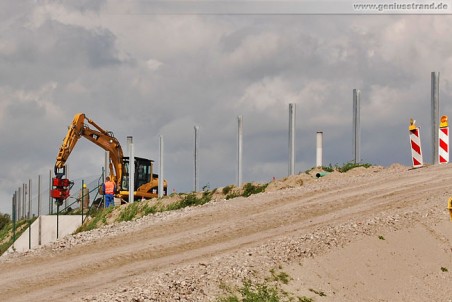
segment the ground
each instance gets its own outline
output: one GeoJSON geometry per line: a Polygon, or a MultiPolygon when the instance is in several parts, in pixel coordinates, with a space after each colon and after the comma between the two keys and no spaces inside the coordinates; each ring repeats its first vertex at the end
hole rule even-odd
{"type": "Polygon", "coordinates": [[[4,301],[212,301],[225,294],[225,288],[233,289],[247,280],[254,282],[272,282],[271,276],[288,276],[288,283],[274,282],[293,299],[305,298],[320,301],[452,301],[452,224],[446,202],[452,194],[452,165],[438,165],[415,169],[395,164],[389,167],[356,168],[345,173],[334,172],[318,179],[312,175],[303,174],[272,182],[264,193],[227,200],[221,198],[204,205],[147,216],[134,221],[120,223],[66,237],[53,244],[22,254],[16,253],[0,258],[0,298],[4,301]]]}

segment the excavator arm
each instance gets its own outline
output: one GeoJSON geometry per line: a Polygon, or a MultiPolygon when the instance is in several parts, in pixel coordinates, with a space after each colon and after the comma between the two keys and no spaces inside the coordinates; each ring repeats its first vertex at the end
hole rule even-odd
{"type": "Polygon", "coordinates": [[[109,152],[110,162],[110,178],[116,182],[118,190],[121,188],[121,182],[123,170],[122,164],[123,152],[119,142],[114,136],[112,132],[103,129],[90,119],[86,118],[85,114],[81,113],[77,113],[74,117],[57,155],[55,166],[55,174],[58,175],[58,171],[64,167],[68,158],[75,146],[79,138],[83,137],[109,152]]]}

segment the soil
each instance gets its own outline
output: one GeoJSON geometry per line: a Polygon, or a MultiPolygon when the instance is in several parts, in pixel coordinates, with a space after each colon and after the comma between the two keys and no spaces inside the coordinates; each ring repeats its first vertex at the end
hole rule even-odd
{"type": "Polygon", "coordinates": [[[208,204],[146,216],[135,221],[119,223],[65,237],[54,243],[25,253],[13,253],[0,258],[0,298],[4,301],[214,301],[247,280],[257,283],[273,284],[295,299],[309,298],[315,301],[452,301],[452,227],[447,202],[452,193],[452,165],[438,165],[415,169],[395,164],[389,167],[356,168],[344,173],[334,172],[320,178],[315,178],[315,171],[272,181],[264,193],[226,200],[220,196],[208,204]],[[282,276],[289,277],[283,283],[282,276]]]}

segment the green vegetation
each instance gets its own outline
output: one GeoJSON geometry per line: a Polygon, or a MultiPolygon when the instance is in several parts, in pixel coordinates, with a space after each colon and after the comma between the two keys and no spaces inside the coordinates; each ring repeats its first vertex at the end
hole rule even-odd
{"type": "Polygon", "coordinates": [[[325,296],[327,295],[322,291],[318,291],[311,288],[308,290],[322,297],[325,296]]]}
{"type": "Polygon", "coordinates": [[[287,285],[292,278],[286,272],[276,272],[273,268],[270,272],[271,276],[265,279],[265,282],[261,283],[257,282],[254,283],[248,279],[243,281],[243,284],[239,287],[229,287],[225,284],[221,284],[220,287],[225,292],[225,296],[217,298],[216,302],[290,302],[294,301],[303,302],[314,302],[315,299],[304,296],[298,297],[286,292],[281,289],[280,283],[287,285]]]}
{"type": "Polygon", "coordinates": [[[301,296],[303,297],[298,297],[298,302],[314,302],[314,300],[315,299],[311,298],[305,296],[301,296]]]}
{"type": "Polygon", "coordinates": [[[381,235],[377,237],[380,239],[381,240],[385,240],[384,236],[381,235]]]}
{"type": "MultiPolygon", "coordinates": [[[[341,173],[344,173],[355,168],[362,167],[368,168],[372,166],[372,164],[368,163],[360,163],[349,162],[342,164],[342,166],[341,166],[337,164],[335,165],[330,164],[327,166],[323,166],[320,168],[324,171],[328,172],[332,172],[337,171],[341,173]]],[[[305,171],[306,174],[309,174],[312,170],[317,169],[314,167],[310,169],[305,171]]]]}
{"type": "Polygon", "coordinates": [[[254,194],[258,194],[259,193],[264,192],[268,185],[268,184],[269,183],[260,185],[258,184],[247,183],[243,185],[243,189],[238,188],[231,185],[223,188],[223,194],[226,195],[225,198],[227,200],[234,198],[243,196],[244,197],[248,197],[254,194]]]}
{"type": "Polygon", "coordinates": [[[271,286],[261,283],[254,284],[249,280],[245,280],[242,287],[236,290],[238,293],[234,293],[229,288],[230,293],[225,297],[221,297],[216,300],[219,302],[276,302],[283,301],[278,289],[276,286],[271,286]]]}
{"type": "MultiPolygon", "coordinates": [[[[0,230],[0,255],[2,254],[13,244],[14,236],[13,224],[11,220],[8,223],[3,226],[0,230]]],[[[15,226],[16,230],[15,231],[15,235],[16,239],[22,235],[22,233],[24,233],[28,226],[32,224],[36,218],[31,218],[33,219],[23,219],[16,222],[15,226]]]]}
{"type": "Polygon", "coordinates": [[[337,171],[344,173],[352,169],[359,167],[363,167],[368,168],[372,166],[371,164],[367,163],[359,163],[349,162],[342,165],[344,166],[341,167],[336,166],[337,171]]]}
{"type": "Polygon", "coordinates": [[[252,196],[250,195],[257,194],[263,192],[267,188],[268,184],[258,185],[259,184],[254,185],[251,183],[246,183],[243,187],[243,191],[242,196],[247,197],[252,196]]]}
{"type": "Polygon", "coordinates": [[[6,214],[0,213],[0,231],[10,223],[11,223],[11,220],[10,215],[6,214]]]}
{"type": "Polygon", "coordinates": [[[225,195],[227,195],[231,192],[234,187],[234,185],[230,185],[228,186],[227,186],[222,189],[222,193],[225,195]]]}
{"type": "Polygon", "coordinates": [[[448,269],[445,267],[441,267],[441,271],[444,272],[448,272],[448,269]]]}
{"type": "Polygon", "coordinates": [[[125,221],[130,221],[136,217],[138,212],[140,203],[139,202],[135,202],[131,204],[130,204],[126,207],[124,209],[120,214],[117,220],[118,222],[125,221]]]}
{"type": "MultiPolygon", "coordinates": [[[[159,212],[170,211],[192,206],[201,205],[211,201],[214,191],[204,191],[201,195],[194,193],[180,195],[184,197],[178,201],[172,203],[165,206],[160,199],[156,204],[151,205],[147,202],[138,201],[123,207],[112,207],[105,209],[104,208],[98,209],[93,209],[90,213],[91,218],[89,220],[76,230],[76,233],[84,231],[88,231],[105,224],[116,222],[128,221],[159,212]],[[119,211],[117,218],[113,218],[113,211],[119,211]]],[[[171,196],[175,198],[175,195],[171,196]]]]}
{"type": "Polygon", "coordinates": [[[105,224],[107,217],[114,209],[113,207],[108,207],[110,208],[91,209],[90,213],[91,219],[78,228],[75,233],[92,230],[98,227],[98,223],[101,221],[105,224]]]}
{"type": "Polygon", "coordinates": [[[191,193],[187,195],[181,200],[177,202],[171,204],[167,206],[164,210],[167,211],[175,210],[187,207],[193,206],[202,205],[209,202],[212,198],[213,192],[208,191],[204,191],[201,197],[197,197],[197,193],[191,193]]]}
{"type": "Polygon", "coordinates": [[[273,268],[270,272],[272,276],[272,278],[268,280],[272,281],[281,282],[286,285],[288,284],[290,280],[292,280],[290,276],[286,273],[285,272],[281,272],[277,273],[273,268]]]}

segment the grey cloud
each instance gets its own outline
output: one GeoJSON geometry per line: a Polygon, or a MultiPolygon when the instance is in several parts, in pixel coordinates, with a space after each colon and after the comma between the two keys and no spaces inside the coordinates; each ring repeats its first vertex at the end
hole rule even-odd
{"type": "MultiPolygon", "coordinates": [[[[8,43],[0,44],[0,90],[3,113],[1,124],[3,169],[0,178],[26,181],[29,176],[52,167],[60,143],[75,113],[84,112],[104,128],[113,131],[125,148],[126,135],[134,135],[137,156],[153,158],[158,169],[159,135],[163,135],[165,142],[165,174],[171,190],[190,191],[193,185],[193,125],[200,125],[200,186],[208,183],[213,187],[235,183],[237,115],[244,115],[244,181],[266,181],[287,175],[288,143],[288,102],[297,103],[296,171],[304,171],[315,164],[315,131],[324,131],[324,164],[341,164],[352,159],[352,90],[357,87],[362,93],[362,159],[367,162],[385,165],[395,162],[410,165],[407,125],[410,117],[415,117],[425,130],[425,147],[428,142],[430,71],[441,70],[441,104],[443,112],[450,110],[450,55],[443,50],[450,49],[450,42],[440,38],[451,18],[447,16],[430,16],[419,18],[400,16],[122,16],[102,15],[104,7],[112,2],[91,5],[91,1],[75,5],[64,2],[60,4],[81,19],[74,21],[61,22],[50,17],[35,28],[16,27],[8,34],[4,22],[0,27],[8,43]],[[420,29],[422,25],[434,25],[440,35],[423,33],[417,37],[410,28],[420,29]],[[84,24],[86,13],[99,12],[99,22],[84,24]],[[436,44],[436,49],[421,44],[421,38],[436,44]],[[22,147],[27,143],[34,143],[33,151],[22,147]],[[390,36],[391,29],[398,35],[390,36]]],[[[81,139],[69,161],[74,178],[97,173],[103,161],[103,150],[81,139]]],[[[3,184],[1,190],[0,211],[6,211],[11,191],[3,184]]],[[[18,18],[7,21],[19,25],[26,20],[18,18]]],[[[10,8],[17,14],[18,8],[10,8]]]]}

